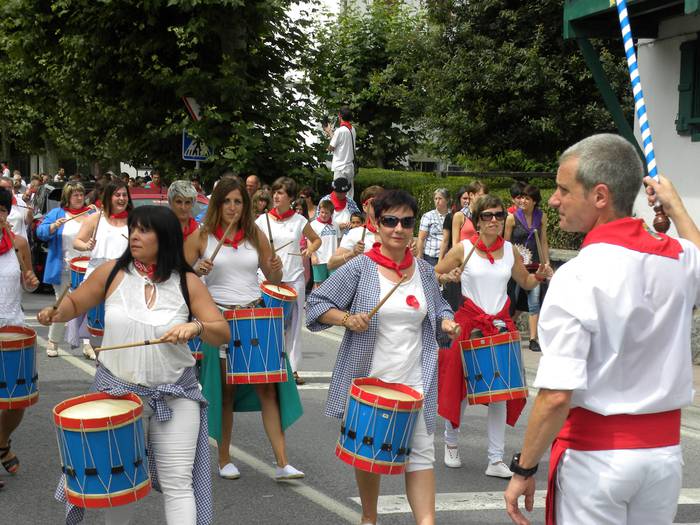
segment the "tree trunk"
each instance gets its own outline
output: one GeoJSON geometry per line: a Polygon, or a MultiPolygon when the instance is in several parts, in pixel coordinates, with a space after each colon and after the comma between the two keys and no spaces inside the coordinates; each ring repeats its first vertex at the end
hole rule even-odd
{"type": "Polygon", "coordinates": [[[44,136],[44,143],[46,156],[45,171],[47,173],[52,177],[58,172],[59,167],[59,161],[58,152],[48,137],[44,136]]]}
{"type": "Polygon", "coordinates": [[[9,162],[11,153],[10,148],[10,144],[8,126],[6,121],[2,120],[1,119],[0,124],[1,155],[0,153],[1,158],[0,160],[9,162]]]}

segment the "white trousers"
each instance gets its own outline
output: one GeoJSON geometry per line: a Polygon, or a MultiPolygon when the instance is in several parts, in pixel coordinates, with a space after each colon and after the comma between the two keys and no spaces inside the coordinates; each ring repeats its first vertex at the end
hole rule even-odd
{"type": "Polygon", "coordinates": [[[646,449],[591,451],[566,450],[557,469],[555,505],[557,525],[586,523],[594,523],[598,525],[668,525],[674,522],[682,481],[682,454],[680,445],[646,449]]]}
{"type": "Polygon", "coordinates": [[[303,310],[305,302],[305,277],[303,273],[295,280],[290,282],[284,282],[284,284],[291,286],[297,291],[297,298],[296,302],[292,307],[289,321],[285,323],[285,350],[291,365],[292,371],[297,372],[302,362],[301,335],[303,310]]]}
{"type": "MultiPolygon", "coordinates": [[[[196,507],[192,481],[192,474],[200,422],[200,406],[198,402],[189,399],[168,397],[167,402],[173,413],[169,421],[159,422],[145,400],[143,413],[144,431],[150,435],[153,450],[149,452],[149,460],[156,460],[159,480],[164,496],[166,523],[170,525],[196,525],[196,507]]],[[[139,502],[105,510],[105,525],[128,525],[139,502]]]]}
{"type": "Polygon", "coordinates": [[[354,165],[351,165],[344,168],[333,171],[333,179],[342,178],[346,178],[350,182],[351,186],[350,190],[347,192],[347,196],[350,200],[354,198],[354,165]]]}
{"type": "MultiPolygon", "coordinates": [[[[65,330],[65,323],[52,323],[49,329],[48,336],[49,341],[59,344],[63,342],[65,330]]],[[[61,285],[53,285],[54,292],[57,300],[66,288],[71,284],[69,271],[64,271],[61,275],[61,285]]]]}
{"type": "MultiPolygon", "coordinates": [[[[495,463],[503,460],[505,446],[506,402],[498,402],[488,404],[487,430],[488,438],[488,458],[490,463],[495,463]]],[[[444,440],[446,445],[453,447],[458,446],[458,438],[461,426],[455,429],[449,420],[445,420],[444,440]]],[[[466,397],[462,402],[461,409],[461,413],[464,414],[467,404],[466,397]]]]}

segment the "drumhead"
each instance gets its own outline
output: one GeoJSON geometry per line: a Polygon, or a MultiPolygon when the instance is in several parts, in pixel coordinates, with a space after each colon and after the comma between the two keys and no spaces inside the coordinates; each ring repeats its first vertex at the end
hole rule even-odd
{"type": "Polygon", "coordinates": [[[0,332],[0,341],[15,341],[27,338],[27,334],[14,332],[0,332]]]}
{"type": "Polygon", "coordinates": [[[392,389],[380,386],[372,385],[361,385],[360,388],[365,392],[379,396],[388,399],[402,401],[415,401],[416,398],[408,394],[392,389]]]}
{"type": "Polygon", "coordinates": [[[60,417],[83,420],[112,417],[128,413],[133,410],[139,407],[138,403],[127,399],[101,399],[83,403],[69,407],[60,413],[60,417]]]}
{"type": "Polygon", "coordinates": [[[295,291],[277,285],[271,284],[264,284],[263,286],[265,290],[269,290],[271,292],[288,297],[294,297],[297,295],[295,291]]]}
{"type": "Polygon", "coordinates": [[[82,259],[75,260],[71,260],[70,264],[74,267],[77,268],[83,269],[87,269],[90,260],[81,258],[82,259]]]}

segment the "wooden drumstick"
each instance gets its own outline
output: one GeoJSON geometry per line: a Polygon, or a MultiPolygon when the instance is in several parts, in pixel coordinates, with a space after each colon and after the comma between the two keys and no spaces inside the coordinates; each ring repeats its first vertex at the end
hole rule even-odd
{"type": "Polygon", "coordinates": [[[147,340],[117,345],[99,347],[93,348],[96,353],[103,351],[122,349],[159,344],[163,343],[165,341],[162,339],[155,339],[153,340],[147,340]]]}
{"type": "Polygon", "coordinates": [[[294,242],[293,240],[291,241],[290,241],[280,247],[275,250],[278,251],[286,247],[294,242]]]}
{"type": "Polygon", "coordinates": [[[213,262],[223,244],[225,240],[228,236],[234,224],[233,220],[229,224],[222,237],[219,241],[217,245],[210,258],[210,262],[211,260],[213,262]]]}
{"type": "Polygon", "coordinates": [[[25,269],[23,261],[16,246],[14,238],[9,228],[5,226],[4,229],[5,233],[9,236],[11,244],[16,256],[21,272],[24,273],[25,269]]]}
{"type": "Polygon", "coordinates": [[[53,306],[52,305],[53,310],[57,310],[61,303],[68,293],[71,287],[67,286],[65,288],[53,306]]]}
{"type": "Polygon", "coordinates": [[[274,246],[274,243],[272,235],[270,219],[269,218],[269,212],[266,212],[265,214],[267,225],[269,241],[272,249],[273,255],[273,256],[276,255],[276,250],[274,246]]]}
{"type": "Polygon", "coordinates": [[[92,240],[95,240],[100,222],[103,215],[103,211],[104,210],[100,209],[99,215],[96,223],[94,231],[93,230],[92,240]]]}
{"type": "Polygon", "coordinates": [[[466,265],[473,254],[475,250],[477,245],[481,240],[481,233],[480,233],[476,243],[474,243],[472,247],[464,261],[460,267],[460,274],[463,273],[464,269],[465,269],[466,265]]]}
{"type": "Polygon", "coordinates": [[[368,317],[371,319],[378,311],[390,297],[407,278],[405,274],[394,286],[381,300],[378,305],[373,308],[368,314],[368,317]]]}
{"type": "Polygon", "coordinates": [[[367,229],[366,224],[364,227],[363,225],[363,230],[362,235],[360,241],[364,243],[366,233],[367,229]]]}
{"type": "Polygon", "coordinates": [[[535,229],[534,232],[537,249],[538,255],[539,260],[541,264],[547,264],[548,262],[547,258],[544,255],[541,244],[538,231],[539,230],[535,229]]]}
{"type": "Polygon", "coordinates": [[[129,237],[127,235],[123,234],[120,235],[125,238],[127,240],[129,240],[129,237]]]}
{"type": "Polygon", "coordinates": [[[67,219],[64,223],[64,224],[77,218],[89,213],[89,212],[93,211],[93,208],[90,208],[80,213],[75,215],[72,217],[67,219]]]}

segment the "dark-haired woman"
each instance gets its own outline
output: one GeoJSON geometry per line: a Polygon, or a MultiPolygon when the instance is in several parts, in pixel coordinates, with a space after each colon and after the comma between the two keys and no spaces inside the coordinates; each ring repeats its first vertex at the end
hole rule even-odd
{"type": "MultiPolygon", "coordinates": [[[[99,266],[108,261],[116,259],[123,254],[128,245],[128,234],[127,217],[133,206],[127,185],[123,181],[115,179],[106,185],[102,197],[102,211],[92,215],[83,222],[79,231],[73,242],[73,247],[80,252],[90,252],[90,258],[85,274],[85,279],[99,266]]],[[[83,339],[83,354],[93,361],[96,357],[89,339],[83,339]]]]}
{"type": "MultiPolygon", "coordinates": [[[[471,339],[472,330],[478,330],[485,336],[496,335],[503,326],[510,332],[517,330],[509,315],[509,301],[506,291],[508,280],[512,277],[523,289],[532,289],[547,277],[551,277],[551,268],[542,265],[535,274],[528,273],[517,250],[501,237],[507,213],[502,201],[497,196],[487,195],[479,199],[473,209],[472,222],[477,233],[453,246],[446,256],[435,268],[439,280],[445,282],[450,280],[461,283],[463,301],[454,318],[461,325],[462,341],[471,339]],[[476,248],[462,272],[461,267],[474,244],[476,248]]],[[[466,391],[459,342],[455,341],[449,349],[441,351],[439,367],[439,398],[438,413],[445,418],[445,464],[450,467],[461,467],[457,432],[465,406],[466,391]]],[[[512,473],[503,461],[506,420],[513,426],[524,406],[524,399],[506,402],[489,403],[488,408],[488,464],[485,475],[510,479],[512,473]]]]}
{"type": "Polygon", "coordinates": [[[272,184],[273,202],[273,209],[256,219],[256,223],[269,238],[268,226],[269,223],[274,246],[281,248],[277,252],[283,263],[283,273],[282,282],[294,288],[297,293],[296,305],[292,309],[289,320],[285,327],[285,349],[290,361],[297,384],[305,383],[298,374],[302,356],[301,347],[301,332],[302,314],[305,301],[305,278],[302,257],[310,257],[321,246],[321,240],[310,225],[308,220],[295,212],[291,206],[293,197],[296,193],[296,182],[288,177],[280,177],[272,184]],[[300,242],[305,235],[308,242],[306,249],[299,253],[300,242]]]}
{"type": "MultiPolygon", "coordinates": [[[[451,211],[445,217],[443,225],[443,235],[439,253],[438,262],[444,258],[452,247],[453,243],[452,233],[453,219],[454,214],[459,211],[465,213],[469,205],[469,194],[467,190],[467,186],[462,186],[455,193],[451,211]]],[[[452,309],[456,312],[461,302],[461,289],[459,283],[451,282],[447,282],[443,284],[443,295],[450,305],[452,309]]]]}
{"type": "MultiPolygon", "coordinates": [[[[417,524],[428,525],[435,523],[434,438],[437,386],[438,333],[445,332],[456,336],[459,330],[449,306],[442,297],[432,268],[427,262],[414,258],[409,248],[415,224],[417,208],[416,200],[408,192],[393,190],[383,192],[374,199],[374,209],[378,222],[378,242],[363,256],[354,258],[334,273],[310,295],[307,307],[307,327],[315,332],[335,325],[346,328],[335,366],[329,390],[326,415],[342,419],[352,379],[372,376],[390,383],[402,383],[422,393],[425,397],[423,408],[418,417],[410,446],[411,450],[405,477],[407,497],[417,524]],[[367,314],[395,285],[402,277],[406,278],[371,320],[367,314]]],[[[380,486],[380,475],[355,468],[355,475],[362,504],[362,524],[375,524],[377,519],[377,503],[380,486]]]]}
{"type": "Polygon", "coordinates": [[[487,195],[489,191],[487,185],[477,180],[467,185],[467,193],[469,197],[468,205],[464,206],[461,210],[453,213],[452,234],[452,245],[455,246],[461,241],[472,237],[475,232],[474,224],[471,218],[475,207],[478,201],[482,196],[487,195]]]}
{"type": "MultiPolygon", "coordinates": [[[[268,239],[254,222],[250,197],[239,178],[222,178],[214,190],[203,224],[198,234],[191,237],[186,244],[186,255],[191,264],[196,262],[196,271],[202,276],[215,302],[223,309],[261,307],[261,293],[258,281],[258,268],[262,271],[266,279],[278,284],[282,278],[282,260],[273,253],[268,239]],[[231,229],[214,261],[210,257],[231,224],[231,229]]],[[[287,413],[281,415],[280,404],[295,396],[298,408],[295,412],[300,416],[300,404],[291,373],[289,378],[290,384],[230,385],[225,380],[227,367],[226,354],[227,344],[218,349],[205,346],[202,382],[207,396],[211,402],[212,435],[218,440],[219,476],[228,479],[236,479],[241,476],[238,468],[232,463],[229,450],[232,435],[233,411],[261,410],[264,427],[273,449],[277,463],[276,479],[287,479],[303,477],[303,473],[290,465],[287,458],[284,431],[296,418],[287,413]],[[212,353],[218,362],[216,373],[208,373],[212,353]],[[221,410],[216,410],[221,402],[221,410]]]]}
{"type": "MultiPolygon", "coordinates": [[[[104,300],[106,310],[104,344],[112,345],[138,341],[161,339],[165,342],[147,347],[142,346],[101,353],[92,389],[116,395],[131,391],[144,399],[144,419],[150,460],[155,462],[157,477],[152,482],[159,485],[164,494],[166,523],[192,525],[212,522],[211,485],[206,427],[206,400],[202,397],[194,370],[195,361],[187,345],[188,340],[197,335],[210,344],[218,345],[229,339],[228,326],[213,302],[206,288],[185,261],[181,227],[171,210],[158,206],[144,206],[133,211],[128,219],[129,247],[117,260],[106,263],[95,270],[74,293],[67,296],[56,312],[49,306],[36,316],[41,323],[64,322],[83,313],[104,300]]],[[[128,524],[136,508],[133,504],[104,510],[107,524],[128,524]]],[[[70,512],[80,513],[82,509],[72,508],[70,512]]]]}
{"type": "MultiPolygon", "coordinates": [[[[526,185],[516,200],[516,209],[513,214],[509,214],[506,220],[504,238],[512,243],[520,252],[529,270],[534,270],[540,262],[539,253],[536,242],[535,231],[539,237],[543,256],[547,259],[548,250],[547,225],[546,216],[539,207],[541,199],[540,189],[532,185],[526,185]]],[[[541,284],[526,292],[516,285],[513,290],[511,300],[515,307],[518,303],[519,296],[524,292],[527,296],[528,323],[529,329],[529,348],[533,351],[540,351],[537,334],[537,326],[541,304],[541,284]]]]}

